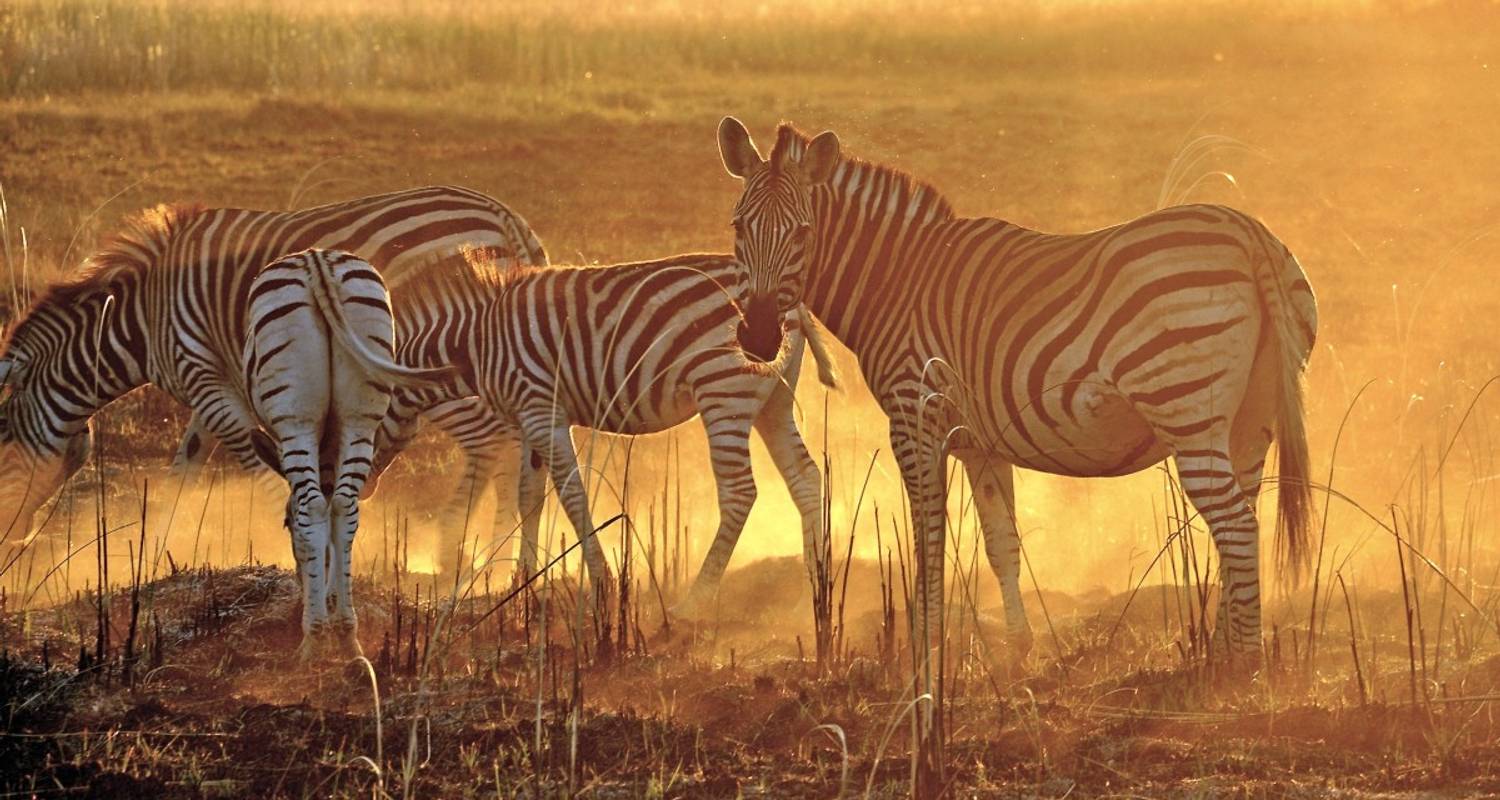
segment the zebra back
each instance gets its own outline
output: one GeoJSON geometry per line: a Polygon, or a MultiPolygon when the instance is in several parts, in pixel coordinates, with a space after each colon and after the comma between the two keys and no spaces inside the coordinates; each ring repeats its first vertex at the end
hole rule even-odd
{"type": "MultiPolygon", "coordinates": [[[[226,389],[243,394],[242,354],[248,293],[253,277],[264,264],[284,254],[314,247],[337,248],[360,255],[392,285],[410,278],[435,261],[457,257],[463,246],[477,246],[516,262],[545,262],[545,251],[523,220],[497,201],[466,188],[437,186],[384,194],[292,212],[163,205],[141,213],[94,257],[81,273],[44,291],[7,333],[0,359],[8,387],[0,443],[19,453],[19,461],[7,456],[0,469],[37,472],[39,460],[57,461],[99,408],[141,384],[152,382],[198,413],[218,413],[215,397],[226,389]]],[[[60,481],[41,492],[49,497],[60,481]]]]}

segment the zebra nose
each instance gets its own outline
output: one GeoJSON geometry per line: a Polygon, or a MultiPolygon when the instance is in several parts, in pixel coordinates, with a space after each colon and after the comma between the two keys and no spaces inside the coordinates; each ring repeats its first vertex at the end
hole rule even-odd
{"type": "Polygon", "coordinates": [[[755,295],[751,299],[738,328],[738,339],[743,349],[755,359],[768,362],[774,360],[781,345],[782,333],[779,314],[774,298],[766,295],[755,295]]]}

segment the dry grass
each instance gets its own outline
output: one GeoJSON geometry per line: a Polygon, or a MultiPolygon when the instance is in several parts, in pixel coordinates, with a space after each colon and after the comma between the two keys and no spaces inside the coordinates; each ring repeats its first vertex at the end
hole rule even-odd
{"type": "MultiPolygon", "coordinates": [[[[133,796],[503,796],[828,797],[905,795],[908,782],[903,712],[909,695],[904,670],[858,645],[831,667],[797,656],[792,629],[768,635],[759,616],[728,612],[711,631],[663,633],[646,610],[648,634],[633,653],[602,664],[571,635],[571,584],[555,581],[485,619],[467,635],[444,639],[445,602],[430,603],[431,578],[393,572],[361,584],[363,635],[379,681],[376,695],[364,668],[302,671],[287,662],[298,635],[293,578],[283,569],[242,567],[181,572],[142,589],[152,600],[152,642],[133,687],[123,683],[120,660],[76,670],[79,629],[91,636],[89,601],[29,614],[23,650],[9,650],[0,668],[7,704],[5,790],[48,794],[60,787],[133,796]]],[[[1404,641],[1390,626],[1356,628],[1353,636],[1365,650],[1368,687],[1356,692],[1345,652],[1331,646],[1308,667],[1282,631],[1267,668],[1252,679],[1180,659],[1153,603],[1142,603],[1114,630],[1125,596],[1073,599],[1052,594],[1064,655],[1043,654],[1025,676],[1006,676],[967,648],[949,664],[947,780],[964,794],[1212,796],[1228,793],[1280,796],[1391,795],[1434,790],[1470,795],[1500,790],[1494,709],[1500,678],[1493,654],[1452,663],[1414,701],[1408,695],[1404,641]]],[[[779,559],[731,574],[725,605],[787,616],[806,589],[801,564],[779,559]]],[[[1365,620],[1400,617],[1400,594],[1366,588],[1359,609],[1365,620]]],[[[485,594],[460,604],[449,621],[466,631],[497,599],[485,594]]],[[[853,622],[855,641],[875,642],[873,618],[853,622]]],[[[20,644],[19,616],[6,619],[5,639],[20,644]]],[[[1345,636],[1339,615],[1330,619],[1328,635],[1345,636]]],[[[1446,645],[1428,655],[1456,658],[1446,645]]]]}
{"type": "MultiPolygon", "coordinates": [[[[1494,543],[1495,407],[1495,207],[1498,28],[1465,6],[1282,8],[1105,4],[1058,12],[1024,4],[959,17],[934,8],[911,20],[894,8],[676,12],[648,4],[596,20],[499,4],[374,12],[339,3],[106,3],[24,0],[0,11],[0,184],[4,187],[0,319],[41,282],[69,270],[131,210],[168,199],[265,208],[319,202],[428,182],[457,182],[490,192],[526,215],[558,260],[614,261],[729,247],[727,212],[738,186],[719,167],[711,133],[721,114],[736,113],[763,139],[779,119],[838,130],[850,152],[899,164],[944,187],[960,210],[1054,230],[1082,230],[1148,211],[1164,198],[1228,202],[1260,215],[1298,255],[1319,294],[1322,327],[1308,380],[1314,469],[1330,486],[1318,580],[1267,604],[1268,668],[1251,679],[1205,666],[1215,578],[1211,548],[1160,472],[1098,482],[1020,475],[1017,491],[1037,652],[1022,674],[1006,670],[994,580],[975,548],[973,514],[961,490],[952,495],[954,605],[944,677],[947,776],[966,794],[1178,796],[1493,793],[1499,550],[1494,543]]],[[[364,643],[374,662],[383,724],[379,746],[368,676],[288,672],[295,625],[287,574],[245,563],[290,563],[271,500],[216,471],[212,491],[184,496],[175,527],[137,526],[143,482],[167,461],[185,415],[148,391],[101,414],[105,462],[78,475],[35,550],[4,573],[2,791],[174,792],[184,796],[406,795],[807,796],[900,796],[910,784],[903,502],[878,411],[860,385],[829,403],[804,375],[802,432],[828,456],[832,540],[817,603],[799,564],[772,558],[729,574],[717,623],[660,634],[660,609],[695,568],[715,519],[698,432],[642,439],[630,447],[631,611],[603,627],[579,610],[567,572],[460,636],[498,594],[505,568],[448,617],[450,586],[422,574],[434,541],[421,514],[452,455],[432,438],[395,466],[357,544],[364,643]],[[113,592],[99,597],[95,530],[108,529],[113,592]],[[596,663],[606,631],[616,647],[611,664],[596,663]],[[42,582],[61,551],[78,552],[42,582]],[[101,653],[98,618],[114,626],[101,653]]],[[[801,552],[796,513],[768,467],[737,563],[801,552]]],[[[627,448],[601,436],[586,449],[600,478],[596,520],[620,511],[627,448]]],[[[555,555],[567,526],[549,506],[543,535],[555,555]]],[[[618,525],[602,535],[612,559],[624,556],[618,525]]]]}

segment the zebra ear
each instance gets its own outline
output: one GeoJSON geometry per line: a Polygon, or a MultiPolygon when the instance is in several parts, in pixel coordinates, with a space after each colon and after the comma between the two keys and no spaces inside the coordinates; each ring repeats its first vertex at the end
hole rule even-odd
{"type": "Polygon", "coordinates": [[[810,142],[800,163],[807,182],[813,185],[820,185],[826,183],[831,179],[840,160],[841,151],[839,139],[832,131],[824,131],[810,142]]]}
{"type": "Polygon", "coordinates": [[[745,178],[752,169],[764,163],[747,130],[741,122],[732,116],[725,116],[718,127],[718,145],[722,161],[729,174],[739,178],[745,178]]]}

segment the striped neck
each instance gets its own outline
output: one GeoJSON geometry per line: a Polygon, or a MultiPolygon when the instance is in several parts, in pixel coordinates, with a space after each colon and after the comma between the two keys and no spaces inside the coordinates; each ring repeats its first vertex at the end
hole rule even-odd
{"type": "Polygon", "coordinates": [[[935,188],[893,168],[850,159],[841,164],[827,185],[814,189],[812,199],[816,240],[811,252],[804,302],[837,337],[858,354],[874,332],[887,329],[892,310],[911,300],[923,274],[915,257],[932,228],[955,218],[950,204],[935,188]]]}
{"type": "Polygon", "coordinates": [[[140,272],[129,265],[105,264],[76,283],[53,287],[43,294],[19,323],[4,347],[5,358],[14,359],[24,373],[7,405],[8,424],[15,433],[38,451],[55,451],[68,438],[84,430],[89,419],[102,407],[147,382],[143,308],[140,302],[140,272]]]}

